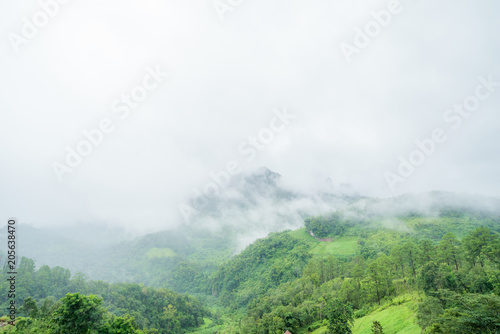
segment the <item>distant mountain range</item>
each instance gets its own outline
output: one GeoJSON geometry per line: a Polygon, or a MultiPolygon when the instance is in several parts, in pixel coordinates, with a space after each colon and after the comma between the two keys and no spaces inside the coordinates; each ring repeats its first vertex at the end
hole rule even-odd
{"type": "MultiPolygon", "coordinates": [[[[37,265],[61,266],[69,269],[74,273],[83,272],[93,279],[103,279],[109,281],[136,281],[160,286],[169,282],[158,282],[148,276],[148,272],[161,270],[165,271],[164,275],[172,274],[181,265],[193,265],[198,273],[206,274],[256,240],[273,232],[303,227],[305,218],[342,210],[346,216],[360,221],[375,218],[382,221],[386,218],[392,220],[388,226],[400,228],[394,217],[411,214],[431,216],[447,210],[461,210],[500,214],[500,199],[439,192],[406,195],[385,199],[375,199],[357,195],[346,185],[344,190],[350,189],[350,195],[343,191],[339,193],[325,181],[325,189],[314,194],[292,191],[283,185],[279,174],[263,168],[254,173],[237,177],[189,221],[173,229],[133,238],[123,230],[90,224],[75,225],[58,228],[40,228],[24,225],[18,226],[19,254],[36,260],[37,265]]],[[[5,238],[6,229],[2,228],[0,236],[5,238]]],[[[1,253],[4,261],[6,253],[1,253]]]]}

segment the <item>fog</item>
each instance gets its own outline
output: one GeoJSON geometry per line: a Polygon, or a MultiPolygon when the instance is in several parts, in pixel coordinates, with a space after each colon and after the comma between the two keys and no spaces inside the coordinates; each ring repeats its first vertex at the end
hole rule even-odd
{"type": "Polygon", "coordinates": [[[0,93],[0,209],[2,222],[13,216],[24,223],[40,227],[82,224],[106,225],[141,234],[173,228],[184,223],[216,230],[227,224],[244,224],[248,241],[270,230],[298,227],[306,214],[330,212],[350,204],[349,195],[389,198],[408,193],[443,191],[490,197],[500,197],[500,112],[500,23],[498,16],[500,5],[495,1],[320,1],[201,1],[141,0],[79,1],[30,1],[0,3],[0,93]],[[284,201],[268,195],[248,197],[244,186],[231,187],[264,166],[281,175],[279,187],[298,196],[284,201]],[[225,203],[233,201],[238,204],[225,206],[222,226],[216,213],[218,200],[225,203]],[[210,198],[211,206],[196,206],[192,199],[210,198]]]}

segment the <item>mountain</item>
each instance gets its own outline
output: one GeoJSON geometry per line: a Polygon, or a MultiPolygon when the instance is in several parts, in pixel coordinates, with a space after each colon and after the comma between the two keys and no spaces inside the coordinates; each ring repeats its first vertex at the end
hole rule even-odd
{"type": "Polygon", "coordinates": [[[131,281],[161,286],[165,284],[182,291],[187,289],[165,281],[165,277],[169,275],[174,268],[181,266],[185,272],[194,271],[202,275],[211,272],[221,263],[242,250],[256,239],[264,237],[269,233],[283,230],[300,228],[305,218],[320,213],[325,213],[337,210],[358,199],[325,191],[312,194],[302,193],[288,189],[283,185],[280,175],[264,167],[251,174],[235,176],[216,198],[211,199],[206,207],[188,221],[172,229],[133,238],[124,231],[105,226],[90,224],[83,224],[54,228],[37,228],[26,225],[20,225],[19,251],[21,255],[35,259],[38,265],[62,266],[68,268],[73,272],[81,272],[94,279],[103,279],[111,282],[122,281],[131,281]],[[151,272],[145,273],[143,268],[149,268],[153,273],[162,268],[163,274],[156,279],[151,272]]]}
{"type": "MultiPolygon", "coordinates": [[[[500,294],[500,204],[499,199],[439,192],[412,194],[386,199],[366,198],[348,199],[333,195],[320,194],[315,198],[331,204],[325,212],[309,215],[290,211],[285,217],[304,217],[299,228],[275,231],[244,245],[241,237],[251,229],[229,220],[225,212],[240,207],[242,217],[232,216],[245,224],[253,222],[261,228],[252,211],[265,198],[279,204],[290,203],[308,197],[288,190],[280,186],[280,176],[264,172],[240,181],[238,191],[248,191],[249,200],[221,198],[206,211],[204,220],[211,214],[212,224],[220,222],[218,226],[185,224],[173,229],[97,247],[100,236],[92,241],[79,241],[67,231],[56,236],[55,231],[23,227],[20,241],[43,242],[45,254],[36,254],[41,260],[50,253],[55,254],[51,261],[68,261],[80,251],[72,266],[79,267],[92,278],[110,281],[128,281],[142,284],[110,284],[100,281],[89,281],[74,271],[72,277],[64,269],[41,267],[36,271],[28,259],[21,273],[19,287],[23,295],[38,298],[56,293],[59,299],[67,290],[88,293],[98,291],[109,310],[121,316],[125,310],[140,320],[140,329],[146,329],[150,318],[161,333],[169,332],[170,320],[176,317],[174,308],[181,305],[194,316],[178,316],[179,325],[185,320],[184,331],[198,334],[227,333],[269,333],[289,331],[293,333],[328,333],[332,324],[339,322],[339,311],[344,313],[355,334],[370,333],[375,323],[387,333],[420,333],[427,328],[433,333],[465,333],[494,332],[499,330],[500,294]],[[154,305],[154,316],[147,312],[145,305],[154,305]],[[171,301],[156,303],[156,294],[171,301]],[[32,274],[29,280],[24,273],[27,267],[32,274]],[[186,291],[195,298],[177,295],[186,291]]],[[[280,224],[274,224],[267,229],[280,228],[280,224]]]]}

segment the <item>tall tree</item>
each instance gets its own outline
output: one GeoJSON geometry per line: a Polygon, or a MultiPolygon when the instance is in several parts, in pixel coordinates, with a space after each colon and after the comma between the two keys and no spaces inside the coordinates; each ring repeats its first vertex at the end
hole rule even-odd
{"type": "Polygon", "coordinates": [[[449,233],[445,234],[439,244],[438,249],[438,254],[439,258],[442,262],[446,262],[449,266],[454,266],[457,271],[459,270],[460,245],[460,243],[457,238],[453,234],[449,232],[449,233]]]}
{"type": "Polygon", "coordinates": [[[477,229],[467,235],[463,240],[463,242],[467,258],[472,266],[476,266],[477,262],[484,268],[484,261],[487,256],[488,250],[488,245],[493,245],[498,238],[498,235],[493,232],[489,229],[485,227],[478,227],[477,229]]]}
{"type": "Polygon", "coordinates": [[[335,298],[328,301],[327,306],[326,315],[329,322],[328,328],[330,333],[337,334],[352,334],[352,326],[354,319],[353,315],[353,311],[351,305],[344,303],[340,300],[335,298]]]}
{"type": "Polygon", "coordinates": [[[425,240],[421,240],[418,244],[418,261],[420,265],[422,265],[433,260],[435,260],[436,254],[436,248],[434,244],[431,240],[427,239],[423,239],[425,240]]]}
{"type": "Polygon", "coordinates": [[[406,261],[406,252],[403,245],[398,244],[391,248],[390,255],[391,259],[396,265],[396,266],[400,268],[401,272],[401,279],[404,279],[405,275],[404,270],[404,265],[406,261]]]}
{"type": "Polygon", "coordinates": [[[418,254],[417,248],[413,242],[412,241],[408,241],[404,244],[404,248],[409,265],[410,269],[412,270],[412,274],[415,279],[416,277],[416,266],[417,252],[418,254]]]}
{"type": "Polygon", "coordinates": [[[417,316],[416,315],[417,320],[417,324],[421,327],[424,332],[428,326],[432,325],[443,312],[443,308],[439,299],[429,296],[422,302],[418,305],[417,316]]]}
{"type": "Polygon", "coordinates": [[[99,329],[103,322],[103,317],[105,310],[101,305],[103,300],[94,295],[86,296],[79,293],[72,294],[68,293],[65,297],[61,299],[62,304],[54,313],[53,321],[56,325],[56,330],[58,334],[74,333],[75,334],[87,334],[89,331],[99,329]]]}
{"type": "Polygon", "coordinates": [[[384,334],[382,325],[378,321],[374,321],[372,325],[372,334],[384,334]]]}

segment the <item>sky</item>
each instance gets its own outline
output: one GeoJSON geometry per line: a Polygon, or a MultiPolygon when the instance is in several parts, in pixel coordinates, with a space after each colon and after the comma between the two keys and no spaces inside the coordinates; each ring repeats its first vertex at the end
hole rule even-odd
{"type": "Polygon", "coordinates": [[[2,222],[11,217],[36,226],[87,223],[102,223],[145,232],[167,229],[183,221],[179,207],[194,195],[217,193],[232,178],[264,166],[281,175],[288,188],[304,191],[320,189],[329,176],[336,187],[346,183],[362,195],[380,197],[437,190],[500,197],[500,35],[499,4],[496,0],[470,1],[456,0],[436,1],[256,0],[110,0],[105,2],[92,0],[3,1],[0,5],[0,144],[0,209],[2,222]]]}

